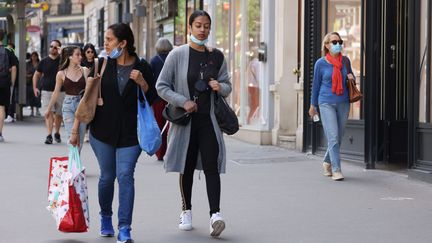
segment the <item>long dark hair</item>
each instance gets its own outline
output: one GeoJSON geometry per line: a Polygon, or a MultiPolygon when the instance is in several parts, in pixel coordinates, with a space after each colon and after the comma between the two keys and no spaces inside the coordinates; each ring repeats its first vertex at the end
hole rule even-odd
{"type": "Polygon", "coordinates": [[[130,55],[134,54],[136,49],[134,45],[134,37],[133,33],[131,29],[128,24],[122,23],[117,23],[112,25],[111,25],[107,28],[112,30],[114,35],[119,41],[120,42],[124,40],[126,40],[127,43],[126,48],[129,54],[130,55]]]}
{"type": "Polygon", "coordinates": [[[62,49],[61,51],[60,58],[60,62],[59,71],[66,69],[70,64],[69,56],[70,57],[71,57],[76,49],[80,50],[81,52],[81,48],[77,46],[71,45],[72,46],[67,46],[62,49]]]}
{"type": "Polygon", "coordinates": [[[87,62],[85,54],[88,49],[91,49],[92,50],[94,54],[94,58],[98,57],[97,56],[96,50],[94,45],[90,43],[86,43],[88,44],[85,44],[82,50],[82,54],[83,58],[87,62]]]}
{"type": "Polygon", "coordinates": [[[32,62],[31,56],[32,57],[34,55],[36,55],[38,64],[40,61],[38,52],[34,51],[30,54],[30,62],[32,62]]]}
{"type": "Polygon", "coordinates": [[[190,15],[189,20],[189,26],[192,26],[192,24],[197,17],[201,16],[205,16],[209,19],[210,23],[211,26],[211,18],[210,16],[206,11],[202,10],[196,10],[190,15]]]}

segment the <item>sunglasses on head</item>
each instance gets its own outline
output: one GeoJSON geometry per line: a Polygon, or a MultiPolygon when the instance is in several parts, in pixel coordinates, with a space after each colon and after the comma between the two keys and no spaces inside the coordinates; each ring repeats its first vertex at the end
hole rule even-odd
{"type": "Polygon", "coordinates": [[[338,42],[341,46],[343,44],[343,40],[334,40],[329,42],[332,43],[334,45],[336,45],[338,42]]]}

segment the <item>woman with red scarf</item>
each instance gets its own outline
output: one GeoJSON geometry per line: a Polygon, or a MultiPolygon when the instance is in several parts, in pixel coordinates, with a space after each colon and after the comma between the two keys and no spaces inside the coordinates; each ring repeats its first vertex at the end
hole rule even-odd
{"type": "Polygon", "coordinates": [[[349,95],[346,83],[346,79],[354,79],[351,68],[350,60],[341,54],[342,50],[343,41],[337,32],[333,32],[328,34],[324,37],[322,47],[325,56],[316,61],[314,69],[314,76],[312,88],[311,105],[308,114],[316,120],[320,117],[328,143],[328,147],[324,158],[323,167],[325,176],[331,176],[333,180],[338,181],[345,179],[341,171],[340,154],[340,149],[341,143],[349,113],[350,108],[349,99],[349,95]],[[317,109],[319,107],[319,114],[317,109]]]}

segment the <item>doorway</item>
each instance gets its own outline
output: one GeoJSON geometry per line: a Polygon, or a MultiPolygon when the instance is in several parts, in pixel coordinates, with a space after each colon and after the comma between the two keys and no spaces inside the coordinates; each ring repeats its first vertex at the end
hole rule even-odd
{"type": "Polygon", "coordinates": [[[408,131],[407,100],[408,95],[407,90],[407,45],[407,35],[406,8],[407,0],[386,0],[382,2],[381,33],[381,66],[380,99],[380,129],[378,129],[378,141],[381,141],[378,152],[378,160],[388,168],[407,168],[408,154],[408,131]]]}

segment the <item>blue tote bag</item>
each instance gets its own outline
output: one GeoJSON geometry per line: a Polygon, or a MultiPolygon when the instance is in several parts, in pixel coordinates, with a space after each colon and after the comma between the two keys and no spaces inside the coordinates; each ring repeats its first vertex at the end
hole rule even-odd
{"type": "Polygon", "coordinates": [[[160,135],[160,130],[154,116],[152,108],[149,105],[144,94],[142,92],[141,88],[138,87],[138,100],[137,125],[138,139],[141,149],[145,151],[148,155],[152,156],[159,148],[162,142],[161,133],[160,135]]]}

